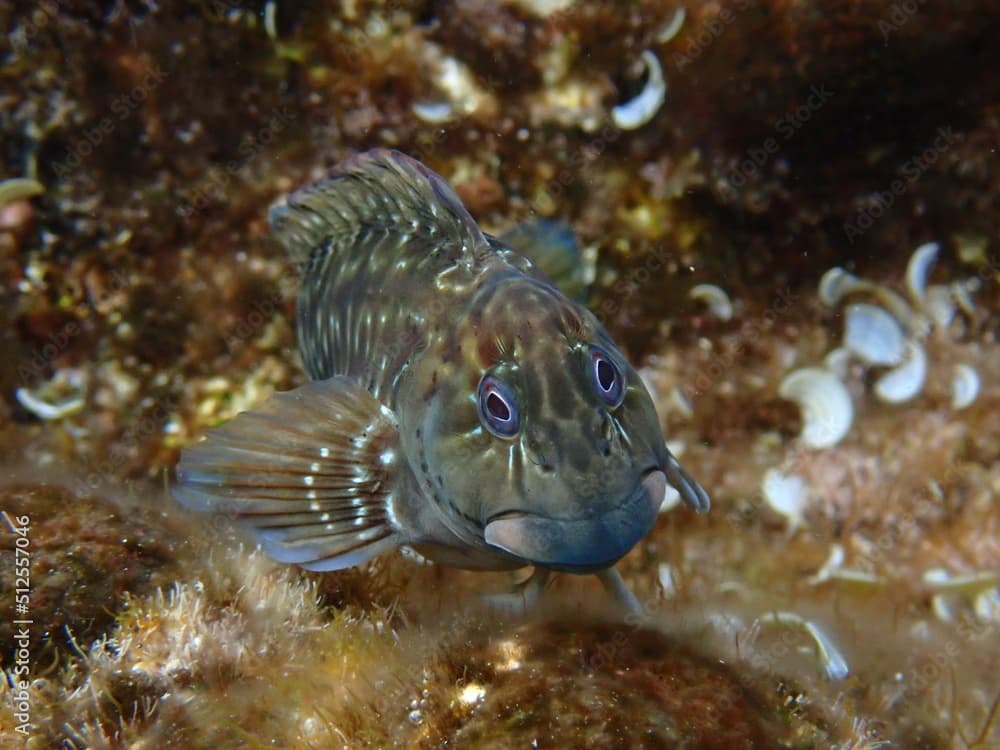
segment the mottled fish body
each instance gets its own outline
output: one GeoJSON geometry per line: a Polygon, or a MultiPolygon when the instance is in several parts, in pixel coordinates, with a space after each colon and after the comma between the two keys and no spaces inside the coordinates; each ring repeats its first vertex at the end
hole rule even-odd
{"type": "MultiPolygon", "coordinates": [[[[435,561],[466,568],[503,569],[534,565],[540,570],[605,573],[652,528],[668,480],[697,511],[708,510],[708,497],[667,450],[652,401],[638,376],[595,317],[564,294],[527,259],[481,230],[444,180],[423,165],[397,152],[374,150],[344,162],[326,180],[292,195],[271,213],[272,229],[304,270],[297,308],[299,346],[311,382],[291,392],[275,394],[255,411],[243,413],[182,454],[175,494],[189,508],[231,514],[250,526],[270,556],[314,570],[332,570],[360,564],[389,549],[408,544],[435,561]]],[[[601,578],[613,589],[620,579],[601,578]]]]}

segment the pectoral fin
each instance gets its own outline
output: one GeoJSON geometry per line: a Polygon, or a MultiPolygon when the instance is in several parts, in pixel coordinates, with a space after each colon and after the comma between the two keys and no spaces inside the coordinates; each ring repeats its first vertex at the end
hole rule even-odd
{"type": "Polygon", "coordinates": [[[269,555],[281,562],[294,563],[311,570],[332,570],[358,565],[402,542],[402,529],[396,528],[392,507],[396,499],[398,427],[394,415],[352,378],[335,377],[272,396],[256,410],[240,414],[224,426],[209,432],[204,441],[182,452],[174,494],[183,506],[196,510],[228,514],[251,529],[269,555]]]}

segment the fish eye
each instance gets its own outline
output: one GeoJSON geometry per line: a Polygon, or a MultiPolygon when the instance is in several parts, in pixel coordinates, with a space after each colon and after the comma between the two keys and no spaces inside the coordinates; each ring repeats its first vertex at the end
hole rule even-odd
{"type": "Polygon", "coordinates": [[[518,433],[520,425],[520,416],[516,396],[512,388],[501,380],[492,375],[485,375],[480,382],[478,390],[478,410],[481,421],[490,432],[498,437],[506,439],[512,438],[518,433]]]}
{"type": "Polygon", "coordinates": [[[623,375],[610,357],[599,347],[593,346],[590,349],[593,381],[598,394],[605,403],[612,407],[617,407],[623,402],[625,392],[623,375]]]}

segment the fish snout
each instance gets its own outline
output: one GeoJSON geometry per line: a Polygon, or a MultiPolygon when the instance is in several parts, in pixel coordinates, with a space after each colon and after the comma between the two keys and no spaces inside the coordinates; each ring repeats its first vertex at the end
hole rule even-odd
{"type": "Polygon", "coordinates": [[[589,573],[610,567],[635,546],[637,542],[651,530],[663,499],[667,481],[663,470],[655,469],[646,473],[631,493],[610,509],[595,517],[572,519],[558,519],[535,513],[512,511],[498,515],[487,523],[484,533],[486,542],[535,565],[571,573],[589,573]]]}

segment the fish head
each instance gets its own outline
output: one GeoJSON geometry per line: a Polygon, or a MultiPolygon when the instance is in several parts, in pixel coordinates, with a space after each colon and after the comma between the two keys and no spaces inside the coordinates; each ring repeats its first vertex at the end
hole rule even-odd
{"type": "Polygon", "coordinates": [[[679,468],[666,446],[652,399],[639,376],[592,313],[568,299],[552,285],[522,277],[496,283],[475,296],[470,311],[458,325],[457,344],[452,346],[454,372],[430,393],[423,418],[422,469],[440,497],[477,523],[487,544],[530,563],[562,571],[585,573],[610,567],[651,530],[663,499],[668,479],[679,468]]]}

